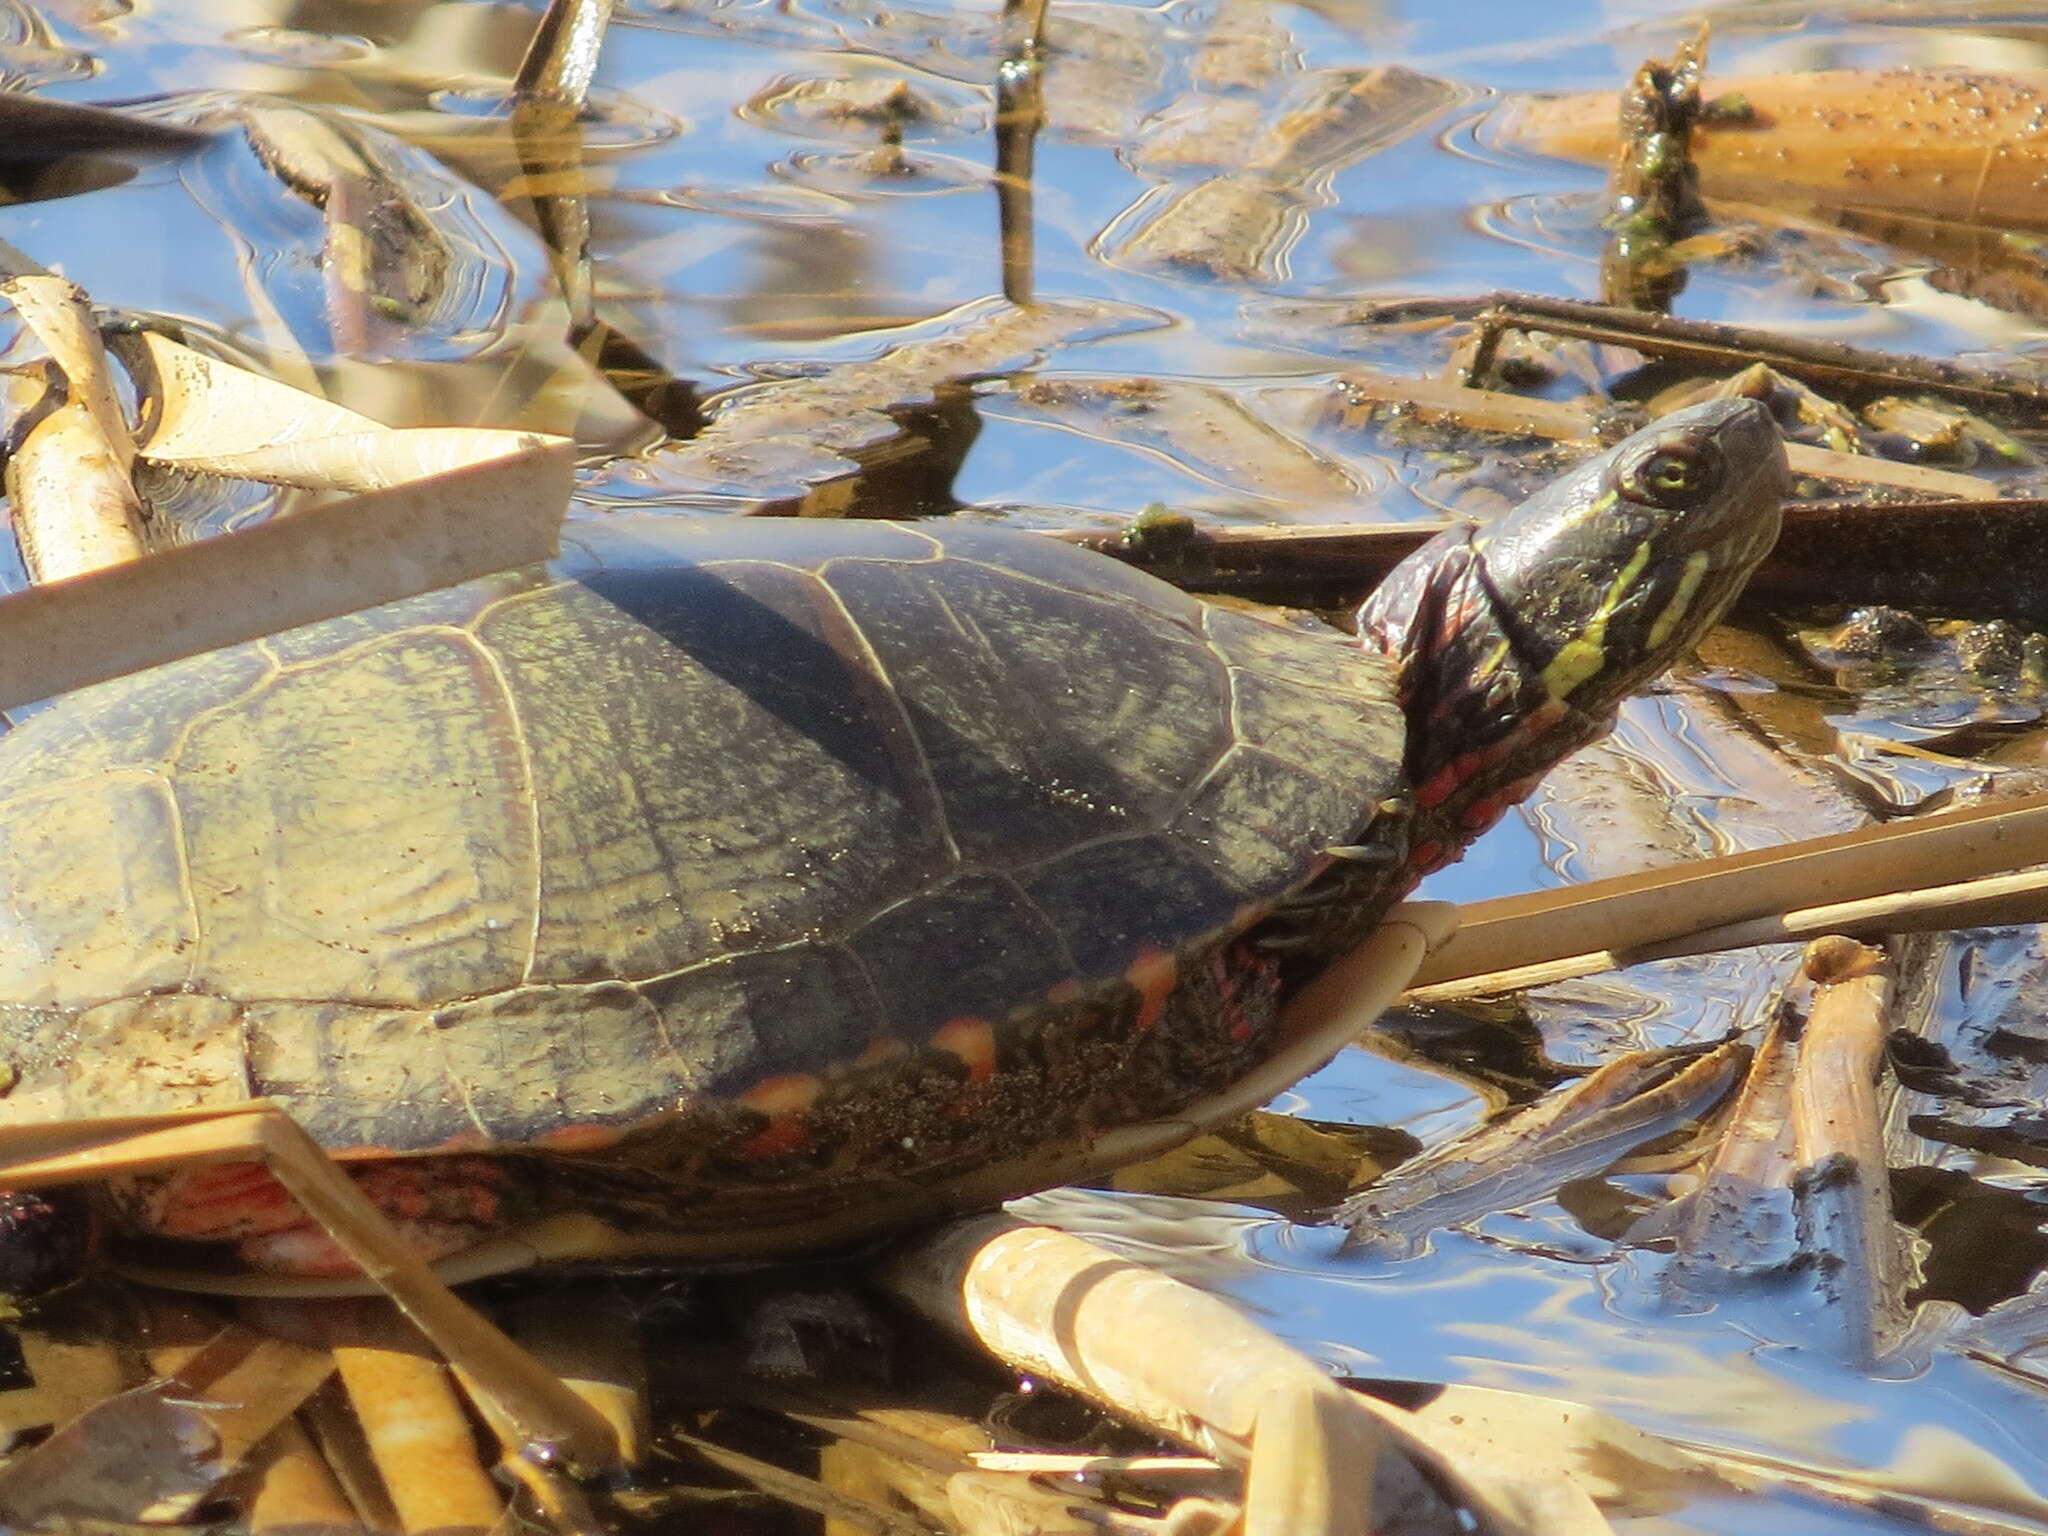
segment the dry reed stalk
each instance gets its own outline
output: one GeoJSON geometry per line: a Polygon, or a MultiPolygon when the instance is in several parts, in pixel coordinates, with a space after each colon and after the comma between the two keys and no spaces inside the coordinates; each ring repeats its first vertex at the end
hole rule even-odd
{"type": "Polygon", "coordinates": [[[302,512],[240,531],[90,572],[58,586],[33,588],[0,600],[0,708],[13,707],[111,677],[553,555],[572,477],[571,452],[549,447],[302,512]]]}
{"type": "Polygon", "coordinates": [[[1336,1219],[1351,1229],[1346,1249],[1380,1258],[1405,1258],[1417,1253],[1432,1232],[1546,1197],[1568,1182],[1598,1175],[1635,1148],[1672,1133],[1708,1111],[1726,1095],[1749,1065],[1749,1050],[1731,1040],[1703,1053],[1694,1050],[1633,1052],[1610,1061],[1593,1074],[1509,1116],[1488,1121],[1471,1132],[1423,1152],[1349,1198],[1337,1209],[1336,1219]]]}
{"type": "Polygon", "coordinates": [[[0,292],[49,353],[52,362],[65,379],[67,401],[79,408],[110,453],[118,471],[125,476],[131,468],[137,450],[116,393],[96,317],[85,294],[69,281],[49,274],[24,274],[0,283],[0,292]]]}
{"type": "Polygon", "coordinates": [[[2032,870],[1877,897],[1788,911],[1748,921],[1698,930],[1673,939],[1621,952],[1601,950],[1419,987],[1407,994],[1412,1002],[1441,1003],[1540,986],[1652,961],[1781,943],[1804,942],[1831,934],[1872,941],[1894,934],[2048,922],[2048,871],[2032,870]]]}
{"type": "Polygon", "coordinates": [[[827,1529],[865,1536],[931,1536],[929,1524],[828,1486],[817,1480],[788,1470],[776,1464],[681,1430],[670,1430],[665,1438],[725,1473],[742,1480],[766,1494],[822,1516],[827,1529]]]}
{"type": "Polygon", "coordinates": [[[4,477],[23,563],[33,582],[55,582],[142,557],[146,551],[142,530],[148,514],[89,414],[74,402],[60,401],[34,423],[8,461],[4,477]]]}
{"type": "Polygon", "coordinates": [[[131,480],[136,448],[116,394],[96,321],[84,294],[63,278],[33,272],[0,282],[0,293],[51,355],[42,390],[48,410],[32,425],[8,461],[5,478],[24,564],[34,582],[56,581],[143,555],[148,513],[131,480]]]}
{"type": "Polygon", "coordinates": [[[399,1516],[383,1483],[360,1424],[350,1406],[345,1388],[338,1379],[332,1379],[302,1407],[299,1419],[319,1459],[340,1486],[365,1529],[379,1536],[401,1536],[399,1516]]]}
{"type": "Polygon", "coordinates": [[[1770,1028],[1698,1186],[1676,1204],[1650,1213],[1630,1232],[1630,1242],[1673,1239],[1677,1251],[1659,1282],[1670,1299],[1692,1305],[1753,1284],[1759,1276],[1800,1276],[1801,1293],[1822,1304],[1799,1306],[1801,1335],[1824,1335],[1830,1351],[1864,1371],[1891,1353],[1907,1334],[1912,1261],[1892,1214],[1881,1095],[1891,971],[1881,953],[1834,935],[1810,944],[1796,974],[1772,1004],[1770,1028]]]}
{"type": "Polygon", "coordinates": [[[332,1363],[322,1353],[230,1324],[185,1325],[190,1319],[174,1319],[177,1339],[161,1348],[158,1378],[98,1402],[35,1446],[0,1465],[0,1505],[10,1522],[32,1528],[60,1518],[148,1523],[181,1521],[189,1518],[244,1461],[332,1372],[332,1363]]]}
{"type": "Polygon", "coordinates": [[[1016,1369],[1053,1381],[1155,1431],[1245,1470],[1244,1536],[1365,1536],[1395,1518],[1431,1519],[1445,1488],[1486,1533],[1605,1530],[1591,1504],[1576,1500],[1572,1522],[1532,1523],[1532,1512],[1553,1495],[1571,1502],[1571,1491],[1490,1486],[1455,1469],[1395,1417],[1345,1392],[1312,1363],[1224,1302],[1076,1236],[993,1217],[952,1226],[899,1255],[884,1271],[885,1284],[923,1315],[991,1350],[1016,1369]]]}
{"type": "MultiPolygon", "coordinates": [[[[1687,937],[1739,925],[1749,944],[1790,936],[1785,917],[1813,909],[1862,902],[2048,863],[2048,793],[1660,870],[1476,903],[1462,908],[1458,933],[1422,965],[1415,990],[1433,998],[1450,982],[1470,993],[1474,978],[1541,974],[1553,965],[1603,967],[1672,953],[1687,937]]],[[[2000,893],[2017,902],[2031,886],[2024,878],[2000,893]]]]}
{"type": "Polygon", "coordinates": [[[647,1359],[639,1344],[636,1323],[630,1307],[615,1295],[580,1293],[572,1297],[544,1292],[520,1298],[503,1319],[509,1335],[603,1417],[615,1433],[624,1464],[632,1466],[644,1461],[649,1437],[647,1359]]]}

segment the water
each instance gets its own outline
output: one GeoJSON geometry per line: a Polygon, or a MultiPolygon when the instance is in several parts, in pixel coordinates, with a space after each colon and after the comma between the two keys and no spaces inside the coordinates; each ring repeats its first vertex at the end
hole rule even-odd
{"type": "MultiPolygon", "coordinates": [[[[1436,454],[1357,430],[1322,408],[1344,367],[1316,301],[1515,289],[1585,297],[1596,285],[1599,172],[1523,153],[1502,141],[1493,115],[1504,94],[1614,87],[1647,51],[1669,47],[1685,7],[1626,3],[1531,6],[1337,0],[1250,11],[1275,30],[1274,81],[1321,69],[1398,65],[1450,85],[1408,133],[1320,169],[1289,213],[1294,234],[1252,274],[1226,279],[1133,257],[1132,232],[1212,170],[1146,167],[1150,120],[1181,100],[1216,5],[1056,5],[1071,33],[1047,83],[1051,121],[1037,148],[1031,279],[1039,295],[1116,305],[1111,334],[1006,362],[933,431],[957,503],[1046,523],[1119,520],[1156,501],[1225,521],[1427,516],[1472,490],[1436,454]],[[1127,440],[1020,398],[1027,380],[1089,383],[1131,377],[1187,382],[1290,432],[1375,494],[1373,510],[1273,495],[1258,462],[1127,440]],[[1112,61],[1091,79],[1086,48],[1112,61]]],[[[0,237],[79,281],[101,306],[152,313],[270,357],[300,355],[338,400],[392,421],[564,426],[539,381],[564,361],[561,314],[543,246],[489,125],[537,12],[486,3],[70,4],[0,38],[0,66],[14,83],[74,102],[149,101],[149,115],[208,127],[212,140],[186,153],[108,156],[119,168],[99,191],[0,207],[0,237]],[[336,303],[321,212],[235,115],[253,92],[310,104],[365,137],[396,190],[446,243],[396,325],[336,303]]],[[[860,0],[627,0],[614,20],[585,131],[595,312],[702,399],[735,384],[874,357],[1002,288],[991,135],[992,11],[860,0]],[[832,118],[805,95],[817,81],[853,81],[871,94],[900,80],[935,109],[903,131],[906,174],[875,174],[873,122],[832,118]]],[[[1221,1290],[1332,1368],[1360,1376],[1497,1386],[1584,1402],[1679,1439],[1827,1466],[1883,1468],[1943,1461],[1965,1488],[2001,1481],[2048,1500],[2048,1398],[1941,1340],[1906,1379],[1858,1375],[1802,1343],[1797,1297],[1676,1316],[1630,1300],[1620,1253],[1556,1202],[1486,1220],[1402,1264],[1347,1260],[1330,1233],[1242,1208],[1064,1191],[1025,1204],[1221,1290]]],[[[1761,263],[1703,268],[1679,312],[1940,355],[2038,350],[2038,322],[1930,289],[1921,260],[1851,236],[1826,236],[1804,269],[1761,263]]],[[[1914,7],[1857,6],[1854,19],[1776,6],[1725,6],[1715,22],[1716,72],[1943,61],[2008,66],[2048,61],[2040,19],[2020,12],[1985,30],[1914,7]]],[[[1477,1123],[1487,1101],[1452,1064],[1388,1060],[1353,1050],[1281,1106],[1331,1121],[1396,1126],[1431,1144],[1477,1123]]],[[[1587,1065],[1605,1048],[1711,1037],[1769,987],[1765,973],[1647,984],[1591,1023],[1577,1004],[1538,1001],[1533,1027],[1556,1060],[1587,1065]]],[[[1553,882],[1590,855],[1547,822],[1512,817],[1422,893],[1462,901],[1553,882]]],[[[1660,1533],[1905,1531],[1908,1522],[1808,1505],[1705,1500],[1626,1527],[1660,1533]]],[[[589,449],[593,493],[619,490],[607,457],[652,436],[597,382],[567,416],[589,449]]],[[[2040,1199],[2033,1170],[1933,1149],[1937,1165],[2040,1199]]],[[[270,504],[246,498],[196,513],[203,527],[260,514],[270,504]]],[[[1951,1265],[1977,1240],[1967,1226],[1946,1238],[1951,1265]]]]}

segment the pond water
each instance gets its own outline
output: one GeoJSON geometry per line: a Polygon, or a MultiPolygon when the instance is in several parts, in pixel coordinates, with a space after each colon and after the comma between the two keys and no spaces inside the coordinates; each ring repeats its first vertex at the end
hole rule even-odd
{"type": "MultiPolygon", "coordinates": [[[[1502,105],[1521,93],[1616,89],[1647,54],[1667,52],[1697,8],[1653,3],[1054,2],[1046,122],[1036,144],[1028,281],[1038,297],[1089,308],[1052,338],[975,364],[982,382],[918,405],[917,471],[895,508],[1105,527],[1158,503],[1222,523],[1408,520],[1498,504],[1488,460],[1368,428],[1342,406],[1341,374],[1359,364],[1341,306],[1360,298],[1597,291],[1601,170],[1527,153],[1502,131],[1502,105]],[[1279,236],[1241,262],[1162,261],[1147,240],[1168,207],[1220,173],[1158,152],[1167,127],[1223,101],[1264,112],[1325,70],[1408,70],[1338,153],[1271,173],[1279,236]],[[1165,411],[1104,408],[1096,385],[1139,378],[1189,390],[1165,411]]],[[[587,448],[586,511],[637,501],[712,512],[805,495],[757,464],[728,484],[650,453],[661,431],[569,353],[566,307],[493,118],[539,12],[489,3],[69,0],[0,6],[0,75],[15,87],[210,130],[187,149],[106,152],[13,177],[0,237],[74,279],[103,307],[169,318],[230,352],[291,363],[342,403],[386,420],[573,430],[587,448]],[[289,146],[322,125],[344,125],[438,241],[430,258],[357,304],[337,297],[329,228],[289,146]]],[[[680,432],[719,391],[957,335],[1006,281],[993,166],[997,12],[965,0],[622,0],[610,28],[585,122],[588,315],[639,350],[680,432]]],[[[1812,1337],[1820,1297],[1790,1286],[1683,1313],[1645,1302],[1639,1264],[1572,1195],[1483,1219],[1400,1261],[1346,1257],[1334,1231],[1240,1205],[1140,1193],[1057,1191],[1021,1205],[1229,1295],[1317,1359],[1353,1376],[1494,1386],[1581,1402],[1686,1441],[1823,1467],[1862,1468],[2013,1514],[1965,1529],[2040,1530],[2048,1519],[2048,1394],[1952,1332],[1874,1373],[1838,1363],[1812,1337]]],[[[1708,658],[1685,692],[1633,706],[1615,745],[1493,832],[1421,894],[1462,901],[1856,824],[1868,815],[1870,774],[1749,766],[1722,730],[1727,710],[1798,677],[1782,622],[1754,620],[1774,663],[1708,658]]],[[[1510,1020],[1473,1020],[1452,1046],[1410,1020],[1400,1050],[1351,1050],[1277,1106],[1324,1123],[1388,1128],[1431,1146],[1484,1120],[1517,1050],[1577,1071],[1615,1051],[1713,1040],[1763,1004],[1787,960],[1775,954],[1671,965],[1648,977],[1547,989],[1510,1020]]],[[[1803,253],[1701,264],[1678,313],[1943,357],[2021,359],[2043,345],[2041,321],[1944,291],[1926,258],[1809,224],[1803,253]]],[[[1921,64],[2048,69],[2048,11],[1875,3],[1834,10],[1758,2],[1714,11],[1715,74],[1921,64]]],[[[1952,1180],[1918,1209],[1938,1241],[1926,1292],[1984,1309],[2032,1281],[2045,1190],[2024,1154],[1913,1137],[1896,1143],[1909,1165],[1952,1180]]],[[[1964,1028],[1990,991],[2021,1007],[2038,987],[2036,945],[2009,934],[1928,951],[1933,1027],[1964,1028]]],[[[1697,1502],[1620,1525],[1642,1533],[1907,1531],[1916,1523],[1784,1498],[1697,1502]]],[[[1830,682],[1810,721],[1878,729],[1919,705],[1830,682]]],[[[193,527],[222,527],[272,510],[270,492],[183,490],[193,527]]],[[[2025,699],[1999,738],[2007,761],[2028,759],[2039,712],[2025,699]]],[[[1663,1187],[1647,1173],[1613,1180],[1612,1199],[1652,1202],[1663,1187]]],[[[1441,364],[1441,339],[1402,340],[1411,367],[1441,364]]],[[[1932,767],[1912,792],[1925,797],[1968,776],[1932,767]]]]}

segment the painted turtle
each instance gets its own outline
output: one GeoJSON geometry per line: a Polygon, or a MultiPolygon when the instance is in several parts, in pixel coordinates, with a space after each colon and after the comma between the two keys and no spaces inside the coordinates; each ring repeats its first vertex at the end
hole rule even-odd
{"type": "MultiPolygon", "coordinates": [[[[1420,873],[1448,859],[1718,616],[1775,537],[1787,475],[1775,428],[1758,405],[1724,400],[1678,413],[1583,466],[1492,527],[1448,531],[1400,568],[1360,612],[1362,640],[1203,603],[1113,561],[1032,535],[979,527],[626,515],[571,525],[561,566],[491,578],[67,695],[0,741],[0,1127],[273,1101],[345,1166],[416,1251],[438,1258],[555,1211],[598,1216],[692,1258],[761,1257],[1046,1184],[1075,1170],[1044,1154],[1197,1102],[1260,1062],[1285,993],[1368,930],[1420,873]]],[[[261,1167],[216,1148],[207,1167],[156,1153],[110,1194],[128,1225],[168,1238],[239,1244],[243,1264],[306,1275],[351,1267],[261,1167]]]]}

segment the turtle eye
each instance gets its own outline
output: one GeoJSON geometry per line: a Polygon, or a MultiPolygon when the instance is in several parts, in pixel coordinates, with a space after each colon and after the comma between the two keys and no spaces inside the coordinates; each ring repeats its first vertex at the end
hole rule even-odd
{"type": "Polygon", "coordinates": [[[1618,488],[1627,499],[1671,510],[1683,510],[1697,505],[1711,494],[1720,478],[1719,456],[1710,448],[1701,444],[1668,442],[1654,445],[1632,463],[1621,467],[1617,475],[1618,488]]]}

